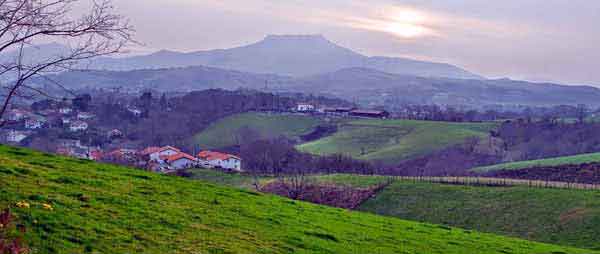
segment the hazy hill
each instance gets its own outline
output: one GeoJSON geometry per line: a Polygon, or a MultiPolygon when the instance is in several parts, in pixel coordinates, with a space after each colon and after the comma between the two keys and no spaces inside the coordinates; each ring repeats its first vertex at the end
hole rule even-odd
{"type": "MultiPolygon", "coordinates": [[[[257,73],[269,73],[282,75],[299,76],[311,75],[328,72],[351,67],[362,67],[375,69],[392,73],[430,77],[477,78],[481,77],[460,68],[447,64],[419,61],[403,58],[379,57],[369,57],[334,44],[321,35],[271,35],[258,42],[248,45],[234,48],[191,52],[187,53],[165,50],[146,55],[123,58],[100,58],[91,63],[82,65],[93,69],[116,70],[154,69],[160,68],[183,67],[201,65],[226,69],[257,73]]],[[[43,45],[38,48],[43,50],[43,45]]]]}
{"type": "MultiPolygon", "coordinates": [[[[235,89],[241,87],[260,89],[267,88],[271,91],[301,92],[334,96],[350,100],[358,99],[359,103],[381,105],[389,101],[428,104],[469,105],[473,106],[494,105],[519,105],[544,106],[566,104],[574,105],[582,103],[592,106],[600,106],[600,89],[587,86],[570,86],[546,83],[535,83],[505,79],[491,80],[466,79],[428,78],[414,76],[393,74],[365,68],[347,68],[327,73],[303,77],[280,76],[269,74],[257,74],[210,67],[193,66],[179,68],[124,71],[74,71],[51,76],[51,78],[70,88],[99,87],[112,87],[119,86],[133,89],[148,88],[170,91],[178,90],[182,92],[214,88],[235,89]]],[[[40,84],[48,84],[47,80],[36,80],[40,84]]]]}

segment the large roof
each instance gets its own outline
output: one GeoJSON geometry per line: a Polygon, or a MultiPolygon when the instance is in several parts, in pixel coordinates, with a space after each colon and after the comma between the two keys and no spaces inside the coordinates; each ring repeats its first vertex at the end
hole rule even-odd
{"type": "Polygon", "coordinates": [[[206,160],[221,160],[234,159],[241,160],[240,158],[234,155],[223,153],[211,151],[203,151],[198,154],[199,159],[200,158],[206,160]]]}

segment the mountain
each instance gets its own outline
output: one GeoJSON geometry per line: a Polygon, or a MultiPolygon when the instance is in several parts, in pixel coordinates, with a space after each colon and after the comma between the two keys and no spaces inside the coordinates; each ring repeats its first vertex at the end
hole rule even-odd
{"type": "Polygon", "coordinates": [[[292,76],[304,76],[335,71],[341,69],[355,67],[369,68],[392,73],[429,77],[472,78],[481,78],[481,77],[453,65],[420,61],[403,58],[379,57],[368,57],[337,45],[320,35],[269,35],[263,40],[253,44],[235,48],[185,53],[165,50],[148,55],[117,59],[111,58],[103,58],[96,61],[91,66],[98,69],[113,70],[126,70],[156,68],[182,67],[200,65],[247,72],[260,73],[268,73],[292,76]]]}
{"type": "MultiPolygon", "coordinates": [[[[569,86],[547,83],[535,83],[506,79],[490,80],[468,79],[432,78],[393,74],[371,69],[358,67],[342,69],[328,73],[303,77],[295,77],[234,71],[210,67],[194,66],[178,68],[137,70],[129,71],[73,71],[52,75],[47,77],[71,89],[111,87],[120,87],[136,90],[151,88],[159,90],[184,92],[214,88],[234,89],[242,87],[279,92],[300,92],[326,95],[357,101],[365,106],[383,105],[390,102],[401,103],[459,105],[478,107],[489,105],[503,105],[548,106],[566,104],[572,105],[585,104],[592,106],[600,106],[600,89],[587,86],[569,86]]],[[[53,85],[44,79],[36,79],[37,85],[53,85]]]]}
{"type": "Polygon", "coordinates": [[[489,80],[471,79],[430,78],[392,74],[365,68],[348,68],[329,73],[295,79],[286,86],[306,92],[328,94],[345,98],[356,98],[363,104],[381,105],[388,101],[427,104],[468,105],[472,106],[495,105],[512,105],[547,106],[565,104],[574,105],[579,104],[600,105],[600,89],[589,86],[570,86],[547,83],[536,83],[506,79],[489,80]]]}

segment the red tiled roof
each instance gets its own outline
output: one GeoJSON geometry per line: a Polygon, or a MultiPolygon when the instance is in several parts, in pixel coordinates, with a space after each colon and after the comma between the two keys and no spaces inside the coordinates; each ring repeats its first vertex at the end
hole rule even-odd
{"type": "Polygon", "coordinates": [[[184,158],[194,161],[198,160],[194,157],[188,154],[181,152],[167,157],[166,156],[166,161],[169,162],[177,161],[178,160],[184,158]]]}
{"type": "Polygon", "coordinates": [[[229,154],[222,153],[218,152],[208,151],[203,151],[198,154],[199,159],[200,158],[206,160],[226,160],[232,158],[240,160],[240,158],[236,156],[229,154]]]}

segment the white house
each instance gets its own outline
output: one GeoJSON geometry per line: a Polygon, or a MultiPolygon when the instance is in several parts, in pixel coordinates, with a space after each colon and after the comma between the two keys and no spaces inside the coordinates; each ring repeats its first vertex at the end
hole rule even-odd
{"type": "Polygon", "coordinates": [[[161,161],[166,159],[170,156],[172,156],[180,153],[182,152],[178,149],[170,146],[167,146],[163,147],[149,147],[141,151],[140,154],[141,155],[145,157],[147,156],[146,160],[155,161],[161,161]]]}
{"type": "Polygon", "coordinates": [[[8,142],[20,143],[22,140],[26,139],[29,135],[29,133],[21,131],[12,130],[7,133],[7,137],[6,138],[8,142]]]}
{"type": "Polygon", "coordinates": [[[95,116],[94,114],[87,112],[80,112],[79,114],[78,112],[77,118],[81,120],[88,120],[94,118],[95,116]]]}
{"type": "Polygon", "coordinates": [[[241,158],[233,155],[218,152],[208,151],[203,151],[198,154],[198,158],[203,162],[213,167],[227,169],[237,171],[242,171],[241,166],[241,158]]]}
{"type": "Polygon", "coordinates": [[[39,129],[43,128],[47,121],[44,117],[38,116],[33,116],[25,120],[25,128],[30,129],[39,129]]]}
{"type": "Polygon", "coordinates": [[[171,168],[176,169],[184,169],[191,168],[195,167],[198,161],[196,158],[188,154],[181,152],[176,154],[166,157],[165,161],[171,168]]]}
{"type": "Polygon", "coordinates": [[[86,122],[80,121],[75,121],[71,123],[69,129],[73,132],[84,131],[88,129],[88,125],[86,122]]]}
{"type": "Polygon", "coordinates": [[[311,112],[315,110],[315,106],[311,104],[305,103],[299,103],[298,105],[297,103],[296,111],[301,112],[311,112]]]}
{"type": "Polygon", "coordinates": [[[60,113],[65,115],[67,114],[71,114],[73,110],[71,108],[67,107],[62,107],[64,108],[60,108],[59,111],[60,113]]]}

